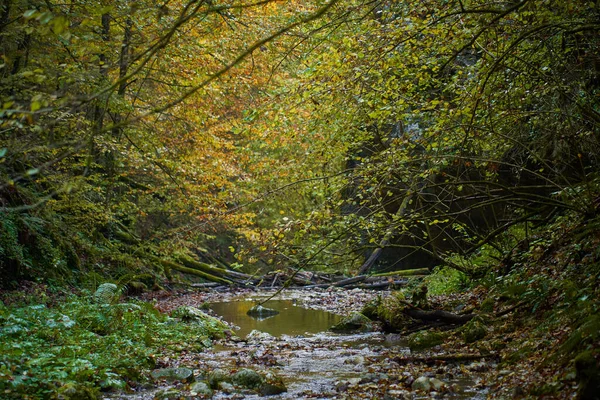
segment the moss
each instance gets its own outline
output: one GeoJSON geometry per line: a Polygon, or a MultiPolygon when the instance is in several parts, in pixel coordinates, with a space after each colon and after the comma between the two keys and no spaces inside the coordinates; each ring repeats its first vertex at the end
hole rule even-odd
{"type": "Polygon", "coordinates": [[[446,334],[440,332],[432,331],[421,331],[413,334],[408,337],[408,345],[411,350],[421,350],[430,348],[439,345],[443,343],[447,336],[446,334]]]}
{"type": "Polygon", "coordinates": [[[481,303],[480,308],[481,311],[484,312],[488,313],[493,311],[494,309],[495,302],[493,298],[488,297],[481,303]]]}
{"type": "Polygon", "coordinates": [[[382,302],[381,296],[378,296],[377,298],[365,304],[360,313],[372,320],[376,320],[380,319],[379,310],[381,306],[382,302]]]}
{"type": "Polygon", "coordinates": [[[466,343],[472,343],[484,338],[487,334],[487,328],[484,321],[481,317],[475,317],[466,324],[461,328],[463,338],[466,343]]]}

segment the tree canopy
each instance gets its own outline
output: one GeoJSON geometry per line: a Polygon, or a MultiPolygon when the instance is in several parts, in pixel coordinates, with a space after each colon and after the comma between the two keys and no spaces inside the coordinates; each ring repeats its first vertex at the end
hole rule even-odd
{"type": "Polygon", "coordinates": [[[561,2],[534,0],[492,3],[481,1],[423,1],[416,4],[386,1],[243,2],[169,1],[160,4],[124,1],[112,2],[11,1],[3,3],[0,26],[2,45],[1,230],[3,285],[24,277],[60,278],[93,272],[121,275],[143,271],[169,277],[168,263],[185,256],[214,266],[266,271],[284,266],[331,269],[347,273],[444,265],[477,275],[486,272],[464,260],[483,249],[499,256],[521,241],[531,227],[538,226],[567,211],[584,218],[596,215],[598,204],[598,4],[590,1],[561,2]]]}

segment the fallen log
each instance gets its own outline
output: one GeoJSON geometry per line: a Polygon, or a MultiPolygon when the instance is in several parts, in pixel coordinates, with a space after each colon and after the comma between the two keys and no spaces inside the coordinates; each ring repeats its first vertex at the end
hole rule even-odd
{"type": "Polygon", "coordinates": [[[212,282],[216,282],[227,285],[232,285],[235,283],[231,280],[227,279],[217,276],[195,269],[186,267],[177,263],[170,261],[158,258],[159,257],[153,257],[156,261],[160,263],[166,270],[171,269],[179,271],[185,273],[198,276],[212,282]]]}
{"type": "Polygon", "coordinates": [[[412,307],[407,307],[402,311],[407,315],[415,319],[419,319],[425,321],[439,321],[451,324],[465,324],[476,316],[476,314],[466,314],[460,315],[441,310],[436,310],[428,311],[422,310],[412,307]]]}
{"type": "Polygon", "coordinates": [[[217,276],[224,276],[236,279],[247,280],[251,280],[252,278],[250,275],[213,266],[212,265],[197,261],[190,257],[185,255],[178,255],[177,260],[186,267],[202,271],[209,274],[217,276]]]}
{"type": "Polygon", "coordinates": [[[346,287],[349,288],[372,289],[380,289],[387,288],[391,286],[397,286],[402,285],[406,283],[406,280],[397,280],[393,281],[382,281],[365,284],[351,285],[346,287]]]}
{"type": "Polygon", "coordinates": [[[193,283],[189,286],[196,288],[213,288],[221,285],[219,284],[221,283],[213,282],[207,282],[205,283],[193,283]]]}
{"type": "Polygon", "coordinates": [[[371,276],[376,277],[400,276],[406,277],[405,276],[428,275],[430,274],[430,270],[427,268],[421,268],[417,269],[414,269],[395,271],[383,273],[374,274],[371,276]]]}

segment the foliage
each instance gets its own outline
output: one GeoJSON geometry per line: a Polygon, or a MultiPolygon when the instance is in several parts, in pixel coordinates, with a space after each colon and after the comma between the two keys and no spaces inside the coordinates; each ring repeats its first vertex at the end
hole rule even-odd
{"type": "Polygon", "coordinates": [[[436,268],[432,274],[424,278],[424,282],[427,286],[429,295],[451,294],[451,293],[463,291],[469,287],[470,281],[464,273],[448,267],[439,267],[441,268],[436,268]]]}
{"type": "Polygon", "coordinates": [[[339,10],[330,21],[352,21],[337,26],[334,32],[325,29],[306,40],[315,44],[294,72],[295,85],[288,95],[267,111],[270,130],[281,126],[298,138],[308,158],[304,163],[315,176],[298,175],[300,183],[308,177],[307,185],[294,190],[315,201],[309,212],[295,215],[279,204],[285,219],[278,230],[279,242],[269,250],[303,266],[341,265],[348,269],[359,267],[367,256],[381,246],[390,255],[378,265],[389,269],[444,264],[473,275],[483,275],[490,265],[463,265],[454,261],[455,253],[468,258],[484,245],[501,254],[512,250],[510,235],[503,235],[515,227],[527,232],[531,225],[548,223],[557,213],[574,212],[580,216],[597,214],[598,186],[598,127],[597,8],[585,0],[558,5],[551,2],[529,0],[491,5],[483,1],[457,2],[426,1],[415,4],[382,1],[368,5],[358,1],[339,10]]]}
{"type": "Polygon", "coordinates": [[[153,257],[167,257],[175,251],[192,251],[214,264],[234,261],[227,249],[238,237],[254,240],[248,233],[254,221],[254,212],[234,211],[257,192],[233,186],[246,178],[247,157],[231,156],[238,145],[243,148],[250,137],[236,127],[242,120],[250,119],[252,104],[266,101],[260,86],[281,76],[262,66],[279,56],[281,49],[274,40],[323,14],[334,3],[306,2],[291,7],[274,1],[219,3],[178,0],[161,6],[151,2],[92,2],[16,1],[3,4],[0,10],[3,55],[0,90],[0,180],[2,287],[21,279],[59,279],[75,269],[75,280],[92,272],[113,276],[143,272],[160,275],[164,273],[153,257]]]}
{"type": "Polygon", "coordinates": [[[0,306],[0,320],[2,328],[0,335],[0,385],[4,398],[48,398],[60,392],[64,395],[85,388],[91,393],[96,393],[100,390],[125,389],[131,381],[143,380],[147,370],[153,368],[157,357],[182,348],[201,350],[210,344],[210,338],[221,334],[222,327],[198,322],[193,324],[178,323],[157,311],[151,304],[141,302],[119,303],[97,303],[91,294],[79,296],[69,295],[54,307],[34,303],[24,306],[0,306]]]}

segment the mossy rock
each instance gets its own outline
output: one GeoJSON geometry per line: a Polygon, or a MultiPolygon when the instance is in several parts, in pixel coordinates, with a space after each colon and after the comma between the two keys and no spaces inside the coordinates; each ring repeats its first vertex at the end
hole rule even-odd
{"type": "Polygon", "coordinates": [[[484,338],[487,335],[488,331],[483,319],[480,317],[475,317],[466,324],[461,328],[463,338],[466,343],[472,343],[484,338]]]}
{"type": "Polygon", "coordinates": [[[279,314],[280,312],[276,310],[264,307],[261,305],[256,305],[251,308],[247,311],[247,315],[254,318],[259,319],[266,319],[274,316],[279,314]]]}
{"type": "Polygon", "coordinates": [[[210,329],[212,333],[215,337],[221,338],[225,337],[224,332],[230,329],[228,326],[218,318],[209,315],[198,308],[189,306],[183,306],[174,310],[171,314],[172,317],[177,318],[184,322],[202,325],[210,329]]]}
{"type": "Polygon", "coordinates": [[[480,310],[485,313],[488,313],[493,312],[495,303],[494,299],[488,297],[482,302],[480,306],[480,310]]]}
{"type": "Polygon", "coordinates": [[[408,345],[411,350],[421,350],[430,348],[439,345],[443,343],[446,337],[446,335],[440,332],[430,331],[421,331],[410,335],[408,338],[408,345]]]}
{"type": "Polygon", "coordinates": [[[101,398],[100,394],[97,388],[94,388],[80,384],[74,383],[68,383],[58,389],[56,395],[56,399],[67,400],[95,400],[101,398]]]}
{"type": "Polygon", "coordinates": [[[368,318],[372,320],[376,320],[380,318],[379,313],[379,308],[381,307],[382,301],[381,297],[379,295],[376,299],[371,301],[364,305],[363,309],[359,312],[368,318]]]}
{"type": "Polygon", "coordinates": [[[574,360],[576,371],[576,375],[579,387],[578,394],[578,399],[586,400],[589,399],[597,399],[600,392],[600,366],[598,361],[590,351],[586,351],[579,354],[574,360]]]}
{"type": "Polygon", "coordinates": [[[173,381],[190,382],[193,378],[193,371],[188,368],[166,368],[162,369],[158,369],[151,372],[152,379],[158,380],[173,381]]]}
{"type": "Polygon", "coordinates": [[[345,317],[341,322],[331,327],[330,330],[334,332],[341,333],[364,332],[373,332],[373,322],[369,318],[358,312],[352,312],[349,316],[345,317]]]}
{"type": "Polygon", "coordinates": [[[224,382],[231,382],[231,378],[229,374],[229,373],[222,369],[215,369],[208,373],[207,379],[210,387],[214,389],[218,389],[219,387],[219,383],[224,382]]]}
{"type": "Polygon", "coordinates": [[[189,390],[192,396],[203,398],[211,398],[213,394],[213,390],[212,390],[207,382],[203,381],[198,381],[193,383],[189,385],[189,390]]]}
{"type": "Polygon", "coordinates": [[[260,387],[259,392],[262,396],[267,396],[276,395],[282,393],[287,392],[287,388],[284,383],[281,377],[269,371],[265,375],[262,383],[260,387]]]}
{"type": "Polygon", "coordinates": [[[241,369],[232,375],[231,379],[234,384],[242,387],[252,389],[256,389],[260,387],[263,383],[263,379],[261,375],[252,369],[245,368],[241,369]]]}
{"type": "Polygon", "coordinates": [[[378,320],[382,321],[386,330],[393,331],[400,331],[408,325],[413,323],[412,319],[403,312],[406,306],[405,302],[405,297],[403,293],[398,291],[392,295],[382,300],[379,305],[377,311],[378,320]]]}

